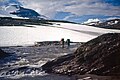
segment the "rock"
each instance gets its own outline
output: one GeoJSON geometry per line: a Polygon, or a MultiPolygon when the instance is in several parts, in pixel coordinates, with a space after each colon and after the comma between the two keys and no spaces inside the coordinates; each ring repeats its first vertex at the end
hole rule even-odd
{"type": "Polygon", "coordinates": [[[77,49],[74,54],[70,54],[62,57],[60,57],[54,60],[49,62],[42,66],[43,70],[47,71],[45,72],[50,72],[54,73],[70,75],[81,74],[88,74],[105,75],[120,75],[120,33],[109,33],[100,36],[84,44],[77,49]]]}
{"type": "Polygon", "coordinates": [[[8,56],[8,54],[2,50],[0,48],[0,59],[4,58],[4,57],[8,56]]]}
{"type": "Polygon", "coordinates": [[[87,24],[88,25],[94,26],[102,28],[111,29],[116,29],[120,30],[120,19],[111,19],[113,20],[108,20],[104,22],[98,22],[100,21],[96,22],[92,22],[87,24]]]}
{"type": "MultiPolygon", "coordinates": [[[[42,66],[42,70],[43,69],[47,72],[52,72],[53,70],[52,71],[53,68],[59,66],[57,65],[62,65],[64,63],[70,62],[68,61],[74,58],[74,54],[69,54],[64,56],[59,57],[52,61],[47,62],[46,64],[42,66]]],[[[59,72],[60,72],[60,71],[59,70],[59,72]]]]}
{"type": "Polygon", "coordinates": [[[25,74],[23,75],[28,74],[34,74],[32,73],[37,74],[39,74],[41,71],[41,69],[39,68],[27,66],[21,66],[23,67],[19,66],[21,67],[17,67],[9,70],[5,72],[4,71],[2,75],[10,75],[14,76],[22,74],[20,75],[22,75],[25,74]]]}

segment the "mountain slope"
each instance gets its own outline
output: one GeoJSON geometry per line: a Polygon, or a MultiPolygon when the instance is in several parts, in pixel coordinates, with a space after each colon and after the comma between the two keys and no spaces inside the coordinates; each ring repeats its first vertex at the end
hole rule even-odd
{"type": "Polygon", "coordinates": [[[1,7],[2,9],[0,13],[1,15],[2,13],[1,17],[2,15],[5,16],[14,17],[23,18],[36,19],[47,19],[47,17],[38,13],[34,10],[33,9],[25,8],[18,4],[13,4],[5,5],[6,4],[2,5],[5,7],[1,7]]]}
{"type": "Polygon", "coordinates": [[[91,22],[84,25],[87,25],[94,26],[103,28],[112,29],[120,29],[120,19],[111,19],[113,20],[108,20],[104,22],[96,21],[98,22],[91,22]]]}
{"type": "Polygon", "coordinates": [[[44,16],[39,14],[35,11],[31,9],[29,9],[16,5],[11,5],[17,8],[17,10],[9,13],[15,15],[16,15],[20,17],[24,17],[32,19],[44,19],[46,17],[44,16]]]}
{"type": "Polygon", "coordinates": [[[94,25],[93,26],[101,27],[111,29],[120,29],[120,19],[112,19],[114,20],[109,20],[105,22],[94,25]]]}

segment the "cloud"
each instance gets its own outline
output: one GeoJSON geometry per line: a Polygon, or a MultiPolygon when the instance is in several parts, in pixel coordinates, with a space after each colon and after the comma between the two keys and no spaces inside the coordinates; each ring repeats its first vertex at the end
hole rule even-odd
{"type": "Polygon", "coordinates": [[[79,6],[79,4],[75,5],[70,5],[72,6],[65,7],[64,11],[71,12],[72,13],[80,16],[81,15],[101,15],[112,16],[119,15],[120,17],[120,8],[116,6],[112,6],[111,4],[99,2],[89,3],[91,2],[85,2],[81,3],[79,6]]]}
{"type": "MultiPolygon", "coordinates": [[[[61,11],[62,8],[64,8],[63,0],[62,1],[60,0],[33,0],[35,1],[31,0],[20,0],[21,3],[22,1],[23,6],[27,7],[25,8],[30,8],[35,10],[39,13],[48,17],[54,17],[57,12],[60,11],[61,11]],[[29,2],[29,3],[28,4],[28,2],[29,2]]],[[[65,1],[66,0],[64,0],[64,1],[65,1]]]]}
{"type": "Polygon", "coordinates": [[[76,18],[84,15],[96,15],[111,16],[120,16],[120,6],[116,6],[111,4],[113,2],[108,2],[107,4],[107,0],[103,1],[105,0],[0,0],[0,10],[2,10],[4,6],[1,7],[2,4],[3,6],[5,2],[7,5],[14,4],[18,4],[24,6],[25,8],[29,8],[34,10],[38,12],[40,14],[50,18],[53,19],[57,16],[59,12],[68,13],[72,14],[70,15],[68,15],[64,16],[64,20],[74,19],[72,18],[74,17],[79,20],[80,19],[76,18]]]}
{"type": "Polygon", "coordinates": [[[23,5],[19,2],[17,1],[19,0],[0,0],[0,6],[7,6],[12,4],[23,5]]]}
{"type": "Polygon", "coordinates": [[[13,15],[9,14],[10,11],[14,9],[15,8],[9,7],[7,6],[11,5],[15,5],[13,4],[18,5],[23,5],[21,3],[16,0],[0,0],[0,16],[4,17],[2,16],[11,17],[9,16],[13,17],[13,15]],[[11,9],[10,10],[10,8],[11,8],[11,9]]]}
{"type": "Polygon", "coordinates": [[[39,13],[45,15],[45,16],[53,18],[57,12],[70,12],[70,13],[78,16],[87,15],[99,15],[114,16],[120,16],[120,8],[119,6],[115,6],[111,4],[107,3],[105,3],[101,0],[19,0],[19,3],[20,1],[23,5],[24,6],[28,8],[34,9],[35,10],[39,13]]]}
{"type": "Polygon", "coordinates": [[[70,15],[65,17],[64,20],[67,20],[73,17],[74,17],[76,16],[72,14],[70,15]]]}

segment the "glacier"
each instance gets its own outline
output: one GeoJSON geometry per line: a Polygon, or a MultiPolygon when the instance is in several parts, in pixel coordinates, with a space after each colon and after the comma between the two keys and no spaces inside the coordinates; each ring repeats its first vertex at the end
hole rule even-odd
{"type": "Polygon", "coordinates": [[[120,30],[106,29],[100,28],[89,26],[78,24],[69,23],[57,22],[50,22],[54,25],[48,25],[44,26],[40,25],[29,25],[33,27],[19,26],[1,26],[0,29],[0,46],[19,46],[34,45],[35,42],[50,41],[60,41],[61,38],[68,39],[69,39],[74,42],[86,42],[94,38],[96,38],[96,37],[106,33],[120,33],[120,30]]]}

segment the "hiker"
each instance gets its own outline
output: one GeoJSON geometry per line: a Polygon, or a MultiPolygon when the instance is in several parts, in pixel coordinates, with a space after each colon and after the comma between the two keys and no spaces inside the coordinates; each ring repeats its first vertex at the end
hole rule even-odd
{"type": "Polygon", "coordinates": [[[70,39],[67,39],[66,42],[69,49],[70,46],[70,39]]]}
{"type": "Polygon", "coordinates": [[[60,43],[62,46],[63,49],[64,47],[64,38],[62,38],[60,42],[60,43]]]}

